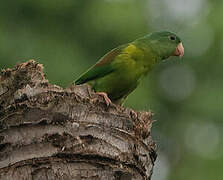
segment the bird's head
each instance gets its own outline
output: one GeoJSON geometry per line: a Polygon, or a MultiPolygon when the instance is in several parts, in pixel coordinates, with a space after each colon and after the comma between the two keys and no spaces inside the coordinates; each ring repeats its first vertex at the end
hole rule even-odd
{"type": "Polygon", "coordinates": [[[181,39],[175,34],[171,32],[167,31],[162,31],[158,32],[155,32],[148,35],[144,37],[144,43],[148,44],[152,51],[162,59],[166,59],[171,56],[177,56],[182,57],[184,54],[184,48],[181,39]]]}

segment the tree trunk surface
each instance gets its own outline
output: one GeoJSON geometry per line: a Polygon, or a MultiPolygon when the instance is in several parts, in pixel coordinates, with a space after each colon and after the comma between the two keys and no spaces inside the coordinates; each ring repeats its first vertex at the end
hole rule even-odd
{"type": "Polygon", "coordinates": [[[0,78],[0,180],[90,180],[147,180],[151,179],[154,163],[156,156],[156,145],[152,140],[150,134],[153,121],[151,112],[134,112],[130,109],[114,105],[107,106],[103,98],[99,95],[93,92],[88,85],[84,85],[76,86],[72,85],[65,89],[55,85],[50,84],[45,78],[43,72],[43,66],[32,60],[18,65],[12,69],[2,70],[0,78]]]}

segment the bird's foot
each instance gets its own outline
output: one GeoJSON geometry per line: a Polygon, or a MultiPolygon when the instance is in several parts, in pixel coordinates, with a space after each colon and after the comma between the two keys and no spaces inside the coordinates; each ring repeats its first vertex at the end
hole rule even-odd
{"type": "Polygon", "coordinates": [[[103,97],[105,101],[107,106],[111,105],[112,103],[108,96],[105,92],[97,92],[95,93],[103,97]]]}
{"type": "Polygon", "coordinates": [[[130,109],[130,116],[134,119],[136,119],[138,116],[136,112],[134,110],[130,109]]]}

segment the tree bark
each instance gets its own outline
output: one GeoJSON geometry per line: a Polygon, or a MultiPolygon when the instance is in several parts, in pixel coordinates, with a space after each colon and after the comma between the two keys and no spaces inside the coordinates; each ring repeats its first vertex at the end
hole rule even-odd
{"type": "Polygon", "coordinates": [[[32,60],[29,61],[18,65],[12,69],[2,70],[0,78],[0,180],[38,180],[72,180],[122,180],[126,179],[133,180],[142,180],[151,178],[154,162],[156,158],[156,149],[155,144],[152,140],[150,134],[152,123],[152,112],[134,112],[129,109],[114,105],[107,107],[103,98],[92,91],[88,85],[75,86],[73,85],[65,89],[55,85],[51,85],[44,77],[42,65],[32,60]]]}

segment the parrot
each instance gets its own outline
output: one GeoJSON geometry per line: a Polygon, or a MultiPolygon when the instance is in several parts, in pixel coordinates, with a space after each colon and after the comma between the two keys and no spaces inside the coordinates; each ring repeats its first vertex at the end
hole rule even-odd
{"type": "Polygon", "coordinates": [[[175,56],[182,57],[184,54],[184,48],[181,40],[175,33],[167,31],[158,31],[146,35],[131,42],[117,47],[113,49],[103,56],[96,64],[91,67],[84,73],[80,77],[75,80],[75,85],[87,84],[90,85],[95,92],[103,97],[108,107],[112,103],[119,105],[123,105],[124,102],[129,94],[134,91],[145,76],[152,70],[155,65],[160,63],[171,56],[175,56]]]}

